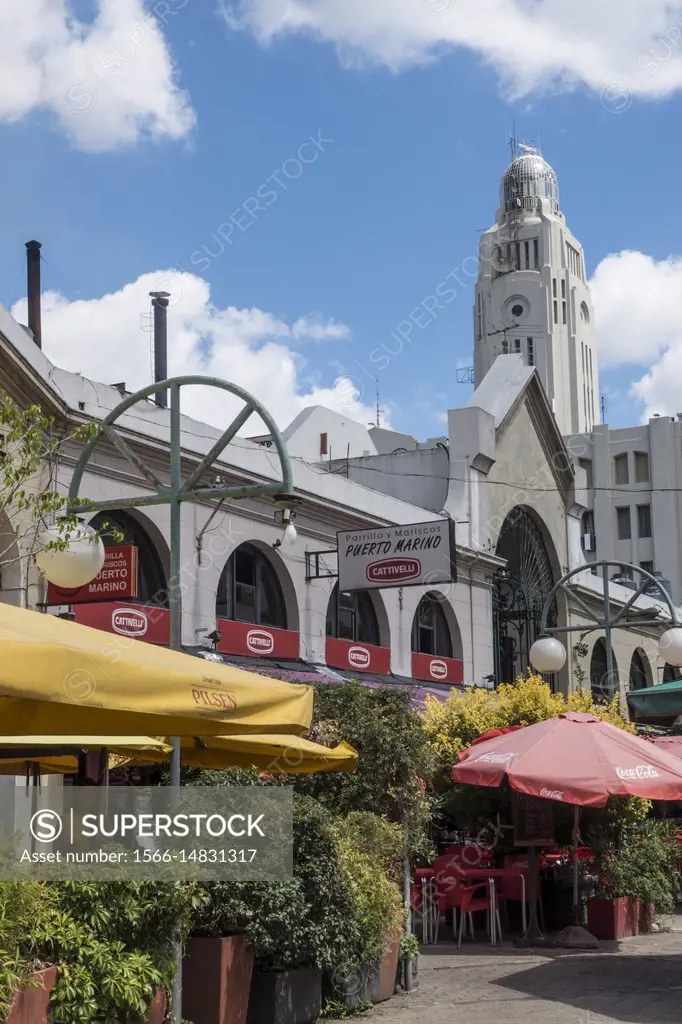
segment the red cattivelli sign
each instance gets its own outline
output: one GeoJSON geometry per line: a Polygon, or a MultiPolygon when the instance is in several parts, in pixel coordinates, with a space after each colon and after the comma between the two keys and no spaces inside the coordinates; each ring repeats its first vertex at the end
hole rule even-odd
{"type": "Polygon", "coordinates": [[[298,660],[300,656],[300,636],[297,632],[218,618],[217,627],[222,636],[216,648],[219,652],[245,656],[278,658],[288,660],[298,660]]]}
{"type": "Polygon", "coordinates": [[[380,675],[388,675],[390,671],[390,650],[387,648],[358,643],[342,639],[328,637],[326,641],[326,662],[328,666],[340,668],[347,670],[380,675]]]}
{"type": "Polygon", "coordinates": [[[454,685],[463,683],[463,662],[460,660],[417,653],[412,653],[412,677],[416,680],[449,684],[454,685]]]}
{"type": "Polygon", "coordinates": [[[52,606],[69,604],[73,605],[93,602],[135,599],[139,594],[138,551],[137,546],[106,547],[104,565],[99,575],[86,586],[72,590],[64,590],[48,582],[47,597],[47,604],[52,606]]]}
{"type": "Polygon", "coordinates": [[[76,622],[123,637],[166,646],[170,645],[170,614],[168,609],[145,605],[112,602],[106,603],[79,604],[74,609],[76,622]]]}
{"type": "Polygon", "coordinates": [[[374,583],[380,582],[388,585],[413,580],[421,575],[422,571],[421,563],[418,559],[403,557],[393,557],[376,561],[369,564],[366,569],[366,576],[368,581],[374,583]]]}

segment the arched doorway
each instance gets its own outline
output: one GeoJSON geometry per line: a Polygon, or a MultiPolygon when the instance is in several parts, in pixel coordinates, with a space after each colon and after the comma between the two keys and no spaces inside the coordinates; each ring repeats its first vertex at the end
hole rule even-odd
{"type": "Polygon", "coordinates": [[[436,596],[429,594],[422,598],[418,606],[413,620],[411,642],[412,652],[449,658],[453,658],[453,645],[451,631],[440,601],[436,596]]]}
{"type": "Polygon", "coordinates": [[[676,681],[682,676],[682,669],[678,668],[666,663],[664,667],[662,682],[664,683],[676,681]]]}
{"type": "Polygon", "coordinates": [[[331,594],[327,612],[326,629],[326,636],[376,646],[380,646],[380,637],[378,620],[371,597],[366,591],[340,592],[337,583],[331,594]]]}
{"type": "Polygon", "coordinates": [[[216,615],[218,619],[226,619],[287,630],[287,614],[283,591],[274,568],[264,553],[254,545],[246,543],[239,546],[230,557],[223,570],[218,586],[216,602],[216,615]]]}
{"type": "Polygon", "coordinates": [[[135,517],[124,511],[100,512],[90,520],[89,525],[100,532],[104,547],[131,546],[137,548],[138,575],[139,583],[138,600],[145,604],[168,608],[168,594],[167,579],[158,550],[143,525],[135,517]],[[118,533],[118,538],[113,531],[118,533]]]}
{"type": "Polygon", "coordinates": [[[645,653],[640,649],[636,649],[633,653],[630,665],[629,680],[629,686],[630,690],[636,690],[646,688],[650,683],[650,673],[647,669],[647,659],[645,653]]]}
{"type": "MultiPolygon", "coordinates": [[[[549,554],[539,526],[529,511],[522,507],[517,507],[510,512],[503,524],[496,548],[496,554],[507,561],[506,569],[496,578],[493,596],[495,676],[496,684],[511,682],[528,668],[530,648],[539,634],[543,606],[555,583],[549,554]]],[[[557,607],[555,601],[548,620],[549,627],[557,624],[557,607]]]]}
{"type": "Polygon", "coordinates": [[[604,638],[600,636],[595,643],[592,652],[590,664],[590,681],[592,697],[595,702],[601,704],[610,702],[618,688],[618,666],[612,651],[613,674],[609,677],[607,658],[607,650],[604,638]]]}

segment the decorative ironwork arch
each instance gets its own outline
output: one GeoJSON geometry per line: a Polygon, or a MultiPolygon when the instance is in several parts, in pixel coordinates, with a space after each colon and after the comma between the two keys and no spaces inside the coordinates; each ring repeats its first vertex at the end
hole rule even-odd
{"type": "MultiPolygon", "coordinates": [[[[496,554],[507,561],[507,566],[496,578],[493,596],[495,677],[496,684],[511,682],[529,666],[529,649],[541,632],[542,611],[547,598],[554,586],[554,578],[547,548],[539,528],[530,513],[521,506],[511,511],[505,520],[497,543],[496,554]]],[[[552,625],[556,623],[557,605],[555,599],[551,615],[552,625]]]]}

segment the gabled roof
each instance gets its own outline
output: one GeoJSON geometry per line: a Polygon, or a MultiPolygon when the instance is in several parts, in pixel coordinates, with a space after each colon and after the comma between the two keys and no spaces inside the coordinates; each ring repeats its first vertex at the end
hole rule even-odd
{"type": "Polygon", "coordinates": [[[496,438],[503,436],[517,409],[525,402],[558,487],[565,499],[574,485],[572,462],[536,368],[525,365],[520,354],[499,355],[469,400],[468,406],[482,409],[494,417],[496,438]]]}

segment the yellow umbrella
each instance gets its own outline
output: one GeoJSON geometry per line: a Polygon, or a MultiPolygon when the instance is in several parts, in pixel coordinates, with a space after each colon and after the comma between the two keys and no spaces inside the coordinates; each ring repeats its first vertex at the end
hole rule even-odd
{"type": "Polygon", "coordinates": [[[36,766],[41,774],[75,774],[78,769],[78,752],[106,748],[109,754],[109,768],[120,767],[146,754],[152,753],[161,758],[170,753],[171,747],[162,740],[149,737],[34,736],[0,737],[0,775],[14,775],[23,774],[27,767],[36,766]]]}
{"type": "Polygon", "coordinates": [[[180,736],[268,733],[303,735],[309,730],[313,707],[313,688],[279,681],[71,622],[52,616],[0,604],[0,726],[5,734],[105,734],[171,735],[180,736]]]}
{"type": "MultiPolygon", "coordinates": [[[[300,774],[329,771],[354,772],[357,767],[358,753],[345,740],[333,748],[328,748],[301,737],[281,735],[246,735],[197,738],[183,737],[181,741],[181,755],[183,765],[216,770],[222,770],[232,767],[255,768],[273,774],[300,774]]],[[[154,750],[140,752],[139,761],[163,761],[168,759],[166,755],[154,750]]]]}

